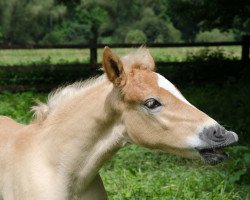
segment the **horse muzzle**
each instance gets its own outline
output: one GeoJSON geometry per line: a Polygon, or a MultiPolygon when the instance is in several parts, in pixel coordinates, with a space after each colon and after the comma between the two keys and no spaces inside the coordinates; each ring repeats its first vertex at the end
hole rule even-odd
{"type": "Polygon", "coordinates": [[[203,143],[202,147],[200,147],[196,148],[201,156],[202,156],[206,163],[213,165],[217,164],[228,158],[228,155],[222,149],[226,147],[236,143],[238,140],[238,135],[232,131],[228,131],[223,127],[219,125],[215,125],[207,128],[204,128],[202,132],[199,134],[199,138],[201,139],[203,143]]]}

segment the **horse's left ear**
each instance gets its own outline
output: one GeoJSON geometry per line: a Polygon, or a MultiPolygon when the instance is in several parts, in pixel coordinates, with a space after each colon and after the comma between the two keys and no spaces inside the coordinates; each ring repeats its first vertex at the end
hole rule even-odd
{"type": "Polygon", "coordinates": [[[115,85],[119,87],[125,85],[126,81],[126,76],[124,70],[123,65],[119,57],[111,51],[109,47],[105,47],[103,53],[103,66],[109,80],[115,85]]]}
{"type": "Polygon", "coordinates": [[[148,67],[153,71],[155,70],[155,63],[153,58],[149,50],[150,49],[146,49],[145,56],[144,55],[144,60],[148,67]]]}

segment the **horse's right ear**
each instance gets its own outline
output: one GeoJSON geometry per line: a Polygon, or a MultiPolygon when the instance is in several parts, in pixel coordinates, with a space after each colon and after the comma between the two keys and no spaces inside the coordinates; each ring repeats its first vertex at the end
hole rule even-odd
{"type": "Polygon", "coordinates": [[[124,70],[123,65],[121,61],[118,56],[113,53],[112,52],[109,47],[105,47],[103,53],[103,64],[104,70],[109,80],[115,85],[119,87],[125,85],[126,81],[126,76],[124,70]]]}

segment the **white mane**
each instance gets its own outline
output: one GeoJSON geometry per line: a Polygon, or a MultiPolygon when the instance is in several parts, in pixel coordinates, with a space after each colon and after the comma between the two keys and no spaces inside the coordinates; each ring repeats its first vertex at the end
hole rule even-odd
{"type": "Polygon", "coordinates": [[[34,112],[34,120],[40,122],[46,119],[48,115],[56,106],[69,99],[73,97],[78,93],[83,90],[84,90],[106,78],[106,77],[107,76],[103,75],[97,78],[91,78],[85,81],[79,81],[65,87],[61,87],[52,92],[48,95],[48,98],[47,103],[45,103],[38,101],[36,106],[34,106],[30,109],[34,112]]]}

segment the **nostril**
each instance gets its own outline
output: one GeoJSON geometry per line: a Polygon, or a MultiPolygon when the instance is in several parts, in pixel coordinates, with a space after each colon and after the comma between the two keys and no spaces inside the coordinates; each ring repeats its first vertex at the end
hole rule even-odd
{"type": "Polygon", "coordinates": [[[213,136],[216,138],[223,138],[224,136],[223,131],[221,131],[217,130],[219,131],[215,130],[213,132],[213,136]]]}
{"type": "Polygon", "coordinates": [[[225,141],[226,139],[225,129],[222,128],[224,127],[218,126],[212,126],[210,127],[209,127],[203,130],[204,137],[203,135],[203,137],[212,142],[217,142],[215,143],[219,142],[220,143],[225,141]]]}
{"type": "Polygon", "coordinates": [[[238,140],[238,136],[234,132],[228,131],[223,127],[219,125],[215,125],[213,126],[212,126],[204,128],[200,134],[200,138],[205,142],[208,144],[209,144],[214,147],[214,146],[221,145],[226,145],[237,142],[238,140]]]}

